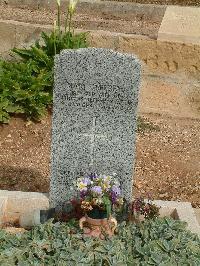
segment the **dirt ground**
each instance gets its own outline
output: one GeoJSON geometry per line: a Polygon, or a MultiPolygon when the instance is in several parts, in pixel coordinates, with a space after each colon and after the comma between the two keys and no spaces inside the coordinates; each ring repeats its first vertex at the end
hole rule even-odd
{"type": "MultiPolygon", "coordinates": [[[[155,199],[189,201],[196,207],[200,207],[200,165],[199,161],[200,155],[200,124],[198,120],[190,119],[170,118],[158,115],[144,115],[143,118],[151,124],[146,122],[141,125],[137,137],[137,151],[135,171],[135,184],[138,188],[134,188],[134,195],[145,195],[149,192],[155,199]]],[[[20,118],[13,118],[10,125],[1,126],[0,135],[0,189],[30,191],[38,191],[47,192],[49,189],[50,155],[51,129],[51,116],[50,114],[40,123],[27,125],[27,122],[20,118]]]]}

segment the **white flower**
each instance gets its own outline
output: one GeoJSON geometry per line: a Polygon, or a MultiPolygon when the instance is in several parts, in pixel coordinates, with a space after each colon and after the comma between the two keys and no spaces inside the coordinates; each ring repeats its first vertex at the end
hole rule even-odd
{"type": "Polygon", "coordinates": [[[120,184],[119,180],[116,179],[113,181],[114,185],[119,186],[120,186],[120,184]]]}
{"type": "Polygon", "coordinates": [[[78,2],[78,0],[70,0],[68,8],[69,12],[69,13],[73,14],[75,10],[76,6],[78,2]]]}

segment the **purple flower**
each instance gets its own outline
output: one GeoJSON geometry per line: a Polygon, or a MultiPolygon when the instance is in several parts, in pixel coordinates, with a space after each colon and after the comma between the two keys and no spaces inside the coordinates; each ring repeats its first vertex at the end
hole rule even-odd
{"type": "Polygon", "coordinates": [[[102,188],[99,186],[95,186],[91,188],[91,191],[97,194],[102,194],[102,188]]]}
{"type": "Polygon", "coordinates": [[[113,192],[111,192],[111,200],[112,204],[115,204],[117,200],[117,197],[115,193],[113,192]]]}
{"type": "Polygon", "coordinates": [[[91,184],[91,180],[88,178],[86,177],[82,179],[82,183],[86,185],[87,186],[91,184]]]}
{"type": "Polygon", "coordinates": [[[112,187],[112,191],[116,196],[120,196],[121,192],[120,188],[118,186],[114,185],[112,187]]]}
{"type": "Polygon", "coordinates": [[[80,195],[81,199],[84,199],[86,196],[88,192],[86,191],[88,190],[82,190],[81,192],[80,190],[80,195]]]}
{"type": "Polygon", "coordinates": [[[91,173],[88,177],[92,180],[99,177],[98,176],[98,175],[94,173],[91,173]]]}

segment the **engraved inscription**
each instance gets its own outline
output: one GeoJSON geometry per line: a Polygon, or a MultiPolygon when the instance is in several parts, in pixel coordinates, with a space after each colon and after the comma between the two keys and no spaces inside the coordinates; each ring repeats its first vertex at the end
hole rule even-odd
{"type": "Polygon", "coordinates": [[[92,85],[66,82],[67,83],[66,87],[66,91],[63,93],[56,93],[56,97],[65,103],[65,107],[69,107],[73,106],[87,108],[93,108],[98,105],[103,108],[110,110],[116,109],[123,110],[131,110],[134,103],[133,100],[128,100],[125,94],[124,89],[118,86],[96,84],[92,85]]]}

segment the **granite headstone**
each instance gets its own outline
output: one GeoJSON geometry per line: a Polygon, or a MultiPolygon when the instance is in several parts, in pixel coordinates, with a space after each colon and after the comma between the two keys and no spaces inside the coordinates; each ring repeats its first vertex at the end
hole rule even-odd
{"type": "Polygon", "coordinates": [[[50,195],[51,207],[60,206],[63,202],[76,196],[76,192],[75,181],[80,175],[89,173],[110,174],[117,173],[119,179],[123,190],[123,194],[128,201],[132,198],[133,171],[135,152],[135,139],[136,119],[140,78],[140,64],[138,59],[134,55],[123,54],[107,49],[85,48],[87,49],[69,50],[64,50],[55,58],[55,79],[53,109],[52,144],[51,181],[50,195]]]}

